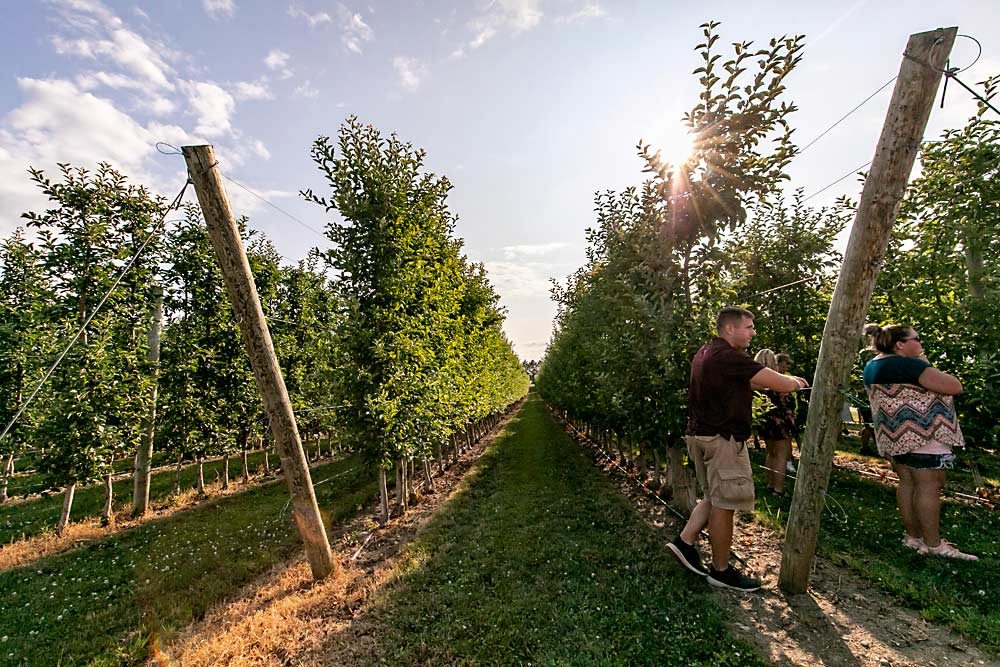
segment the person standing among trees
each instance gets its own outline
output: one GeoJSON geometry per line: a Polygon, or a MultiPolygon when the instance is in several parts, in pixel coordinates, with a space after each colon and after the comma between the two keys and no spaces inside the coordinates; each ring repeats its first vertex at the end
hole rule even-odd
{"type": "Polygon", "coordinates": [[[902,544],[921,553],[972,561],[978,560],[977,556],[963,552],[940,537],[940,497],[945,481],[945,470],[952,468],[955,459],[954,448],[964,446],[964,439],[957,420],[953,397],[963,392],[963,385],[957,378],[932,367],[925,356],[920,337],[911,326],[893,324],[888,326],[866,325],[864,333],[872,339],[872,347],[880,353],[865,365],[863,377],[871,405],[876,443],[880,455],[892,459],[893,468],[899,477],[897,492],[898,510],[905,529],[902,544]]]}
{"type": "MultiPolygon", "coordinates": [[[[783,496],[786,471],[795,473],[794,467],[787,468],[792,462],[792,439],[796,431],[796,413],[794,396],[787,392],[778,392],[765,389],[761,392],[768,400],[771,406],[763,416],[762,421],[755,427],[756,434],[765,441],[766,453],[765,466],[769,488],[776,494],[783,496]]],[[[790,368],[791,360],[788,354],[775,354],[771,349],[760,349],[753,360],[770,369],[786,375],[790,368]]]]}
{"type": "Polygon", "coordinates": [[[752,390],[761,388],[788,393],[809,385],[804,379],[781,374],[755,361],[745,351],[755,334],[754,315],[746,309],[726,306],[716,317],[716,337],[698,350],[692,361],[688,400],[687,448],[695,467],[703,497],[693,510],[682,532],[668,546],[681,564],[692,572],[707,577],[709,585],[741,591],[754,591],[760,588],[759,580],[744,575],[729,563],[735,510],[753,511],[754,505],[754,486],[746,442],[751,433],[752,390]],[[707,527],[712,555],[710,567],[704,568],[694,543],[702,530],[707,527]]]}

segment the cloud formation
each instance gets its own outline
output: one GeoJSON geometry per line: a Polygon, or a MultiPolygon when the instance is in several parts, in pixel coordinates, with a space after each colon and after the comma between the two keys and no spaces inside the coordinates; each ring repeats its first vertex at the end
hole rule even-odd
{"type": "Polygon", "coordinates": [[[400,85],[406,90],[410,92],[416,91],[419,87],[421,83],[427,76],[428,72],[427,68],[423,63],[416,59],[399,56],[393,58],[393,66],[399,79],[400,85]]]}
{"type": "Polygon", "coordinates": [[[226,17],[230,17],[234,14],[235,8],[234,0],[203,0],[203,6],[207,14],[213,18],[226,17]]]}

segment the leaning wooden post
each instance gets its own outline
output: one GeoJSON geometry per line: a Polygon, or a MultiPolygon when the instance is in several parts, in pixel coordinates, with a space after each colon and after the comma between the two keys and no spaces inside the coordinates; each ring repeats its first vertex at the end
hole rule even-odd
{"type": "Polygon", "coordinates": [[[162,328],[163,300],[163,288],[156,285],[153,289],[153,303],[150,310],[150,328],[148,334],[147,360],[151,366],[151,375],[152,383],[150,401],[146,418],[144,441],[138,447],[134,463],[133,494],[133,517],[138,517],[147,513],[150,491],[150,471],[154,445],[160,352],[160,339],[162,328]]]}
{"type": "Polygon", "coordinates": [[[841,427],[840,416],[843,399],[841,390],[856,359],[858,343],[878,273],[885,256],[893,225],[934,101],[937,89],[957,32],[957,27],[910,35],[873,162],[864,186],[826,323],[818,359],[799,468],[785,536],[779,584],[787,592],[800,593],[806,590],[813,561],[835,447],[841,427]]]}
{"type": "Polygon", "coordinates": [[[277,360],[272,341],[237,225],[227,198],[212,146],[183,146],[183,152],[222,272],[235,315],[240,326],[251,364],[263,400],[292,500],[293,515],[302,539],[314,579],[324,578],[337,569],[318,507],[306,459],[289,397],[277,360]]]}

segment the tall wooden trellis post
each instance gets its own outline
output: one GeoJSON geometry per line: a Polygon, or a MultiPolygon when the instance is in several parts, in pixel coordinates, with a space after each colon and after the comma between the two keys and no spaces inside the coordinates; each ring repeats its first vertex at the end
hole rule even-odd
{"type": "Polygon", "coordinates": [[[816,371],[805,434],[802,443],[802,454],[787,525],[779,581],[781,588],[793,594],[806,591],[814,557],[834,453],[841,428],[842,389],[856,358],[860,337],[878,274],[886,254],[892,229],[957,31],[954,27],[910,35],[883,128],[857,210],[824,330],[816,371]]]}
{"type": "Polygon", "coordinates": [[[231,302],[242,333],[253,372],[258,384],[291,497],[293,516],[301,536],[314,579],[324,578],[338,569],[331,550],[316,499],[306,458],[289,397],[279,366],[272,341],[236,221],[226,195],[212,145],[182,147],[192,182],[196,191],[231,302]]]}

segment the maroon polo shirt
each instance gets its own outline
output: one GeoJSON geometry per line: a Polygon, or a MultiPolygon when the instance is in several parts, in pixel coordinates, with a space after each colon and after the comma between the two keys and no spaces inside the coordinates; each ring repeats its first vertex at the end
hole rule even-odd
{"type": "Polygon", "coordinates": [[[687,434],[691,435],[732,437],[738,440],[745,440],[750,436],[752,416],[751,411],[753,391],[749,380],[765,367],[755,361],[745,352],[732,347],[728,342],[717,336],[712,341],[700,348],[693,358],[689,385],[687,434]]]}

